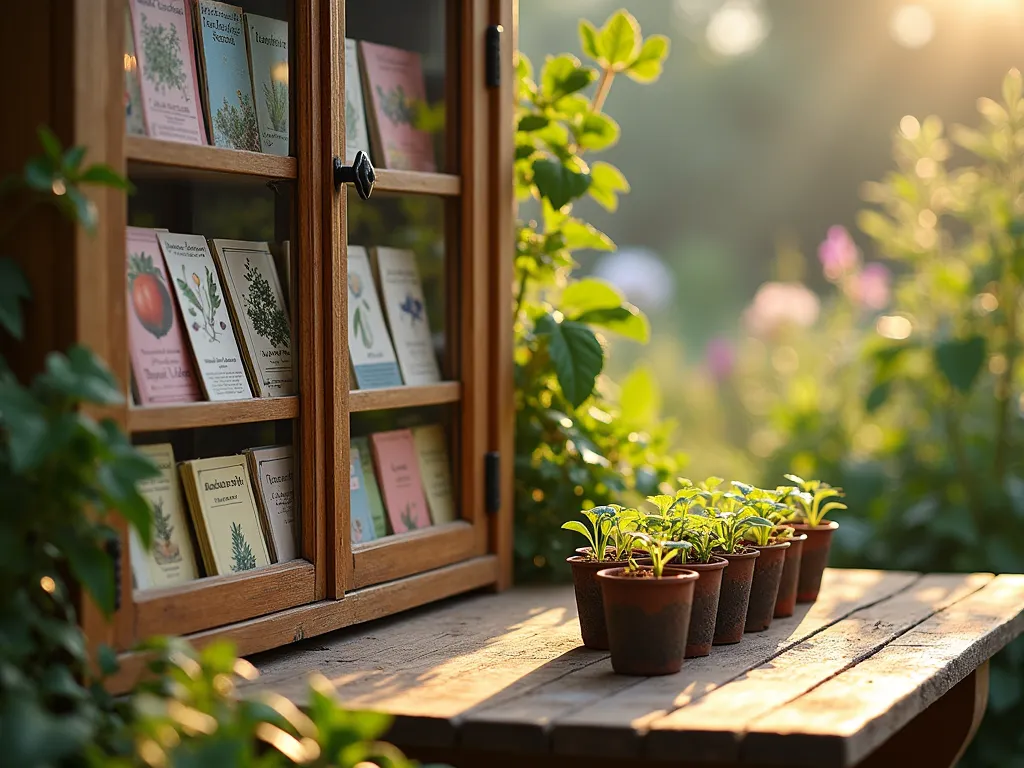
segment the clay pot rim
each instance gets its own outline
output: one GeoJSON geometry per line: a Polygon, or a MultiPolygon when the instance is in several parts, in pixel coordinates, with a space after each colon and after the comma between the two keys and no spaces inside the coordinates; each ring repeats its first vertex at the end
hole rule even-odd
{"type": "Polygon", "coordinates": [[[623,566],[629,561],[609,560],[601,560],[603,561],[590,560],[582,556],[577,555],[566,558],[566,562],[571,565],[580,565],[592,567],[609,568],[623,566]]]}
{"type": "Polygon", "coordinates": [[[838,529],[839,525],[838,521],[827,521],[823,524],[813,526],[803,523],[789,523],[789,525],[798,531],[819,531],[834,530],[838,529]]]}
{"type": "MultiPolygon", "coordinates": [[[[655,585],[670,583],[683,583],[697,580],[700,574],[692,570],[679,568],[670,574],[666,573],[660,578],[644,579],[633,577],[626,577],[619,574],[627,569],[623,567],[613,567],[597,572],[598,580],[608,580],[655,585]]],[[[642,570],[652,570],[646,566],[641,566],[642,570]]]]}
{"type": "Polygon", "coordinates": [[[731,558],[739,560],[757,558],[760,554],[760,550],[747,546],[743,551],[736,553],[719,553],[716,555],[728,561],[731,558]]]}
{"type": "Polygon", "coordinates": [[[728,560],[721,556],[716,555],[707,563],[681,563],[677,564],[671,563],[664,567],[680,570],[692,570],[700,572],[705,572],[725,569],[729,564],[728,560]]]}
{"type": "Polygon", "coordinates": [[[805,533],[799,533],[799,535],[794,535],[787,539],[788,543],[801,542],[808,540],[808,535],[805,533]]]}
{"type": "Polygon", "coordinates": [[[791,543],[790,541],[777,542],[777,543],[764,546],[756,545],[751,545],[751,547],[759,551],[766,550],[786,549],[790,547],[791,543]]]}

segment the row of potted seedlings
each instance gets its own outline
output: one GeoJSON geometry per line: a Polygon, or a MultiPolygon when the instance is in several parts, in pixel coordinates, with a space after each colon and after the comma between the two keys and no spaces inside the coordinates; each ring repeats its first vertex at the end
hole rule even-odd
{"type": "Polygon", "coordinates": [[[785,475],[792,484],[769,490],[734,481],[726,487],[717,476],[696,484],[682,477],[676,494],[647,497],[652,512],[612,505],[582,511],[588,523],[572,520],[561,526],[584,536],[588,544],[570,558],[583,642],[587,647],[609,651],[615,673],[646,676],[676,673],[686,658],[709,655],[713,646],[740,643],[744,633],[767,630],[774,618],[792,616],[796,604],[816,600],[836,523],[824,519],[830,511],[847,508],[839,499],[843,492],[825,483],[785,475]]]}

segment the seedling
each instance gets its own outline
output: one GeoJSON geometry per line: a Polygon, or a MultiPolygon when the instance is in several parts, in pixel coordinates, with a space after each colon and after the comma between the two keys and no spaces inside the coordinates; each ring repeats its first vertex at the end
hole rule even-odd
{"type": "Polygon", "coordinates": [[[658,535],[640,531],[633,531],[628,534],[634,545],[648,553],[651,557],[653,574],[655,578],[662,578],[665,565],[677,556],[687,551],[691,546],[688,541],[673,541],[658,535]]]}
{"type": "Polygon", "coordinates": [[[561,528],[579,533],[585,537],[590,547],[590,554],[587,559],[602,561],[609,560],[607,550],[614,526],[614,519],[617,513],[616,508],[611,506],[600,506],[587,510],[582,510],[581,514],[591,523],[589,528],[581,522],[576,520],[571,520],[564,523],[561,528]]]}
{"type": "MultiPolygon", "coordinates": [[[[728,510],[715,510],[714,518],[721,551],[727,554],[735,554],[742,550],[745,534],[755,528],[765,528],[769,533],[774,526],[771,522],[758,516],[744,513],[742,506],[728,510]]],[[[739,504],[732,498],[728,498],[728,493],[724,501],[729,502],[730,506],[739,504]]]]}
{"type": "Polygon", "coordinates": [[[617,505],[609,505],[614,511],[609,538],[617,559],[626,559],[622,556],[629,551],[630,546],[627,533],[638,529],[642,522],[643,515],[636,508],[624,508],[617,505]]]}
{"type": "Polygon", "coordinates": [[[749,522],[743,536],[758,546],[769,546],[773,540],[791,536],[791,529],[784,529],[784,534],[777,527],[789,511],[787,506],[779,501],[779,492],[757,488],[734,480],[732,484],[737,492],[725,494],[741,505],[740,515],[749,522]]]}
{"type": "Polygon", "coordinates": [[[696,563],[708,563],[714,555],[715,549],[719,547],[721,542],[718,533],[715,519],[701,511],[687,515],[687,523],[685,527],[685,540],[692,544],[687,553],[687,560],[696,563]]]}
{"type": "Polygon", "coordinates": [[[821,481],[815,480],[806,481],[796,475],[786,474],[786,478],[797,485],[799,492],[791,493],[788,497],[793,514],[790,519],[812,526],[820,526],[828,513],[835,510],[844,510],[848,508],[844,503],[828,499],[843,498],[843,489],[833,487],[821,481]]]}

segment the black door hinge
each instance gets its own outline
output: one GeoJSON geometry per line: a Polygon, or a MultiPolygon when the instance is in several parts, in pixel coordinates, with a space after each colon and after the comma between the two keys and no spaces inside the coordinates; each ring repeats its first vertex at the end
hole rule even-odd
{"type": "Polygon", "coordinates": [[[114,576],[114,612],[119,611],[121,607],[122,597],[122,545],[119,537],[110,539],[106,543],[106,552],[112,561],[114,576]]]}
{"type": "Polygon", "coordinates": [[[501,501],[500,452],[493,451],[485,454],[485,506],[488,514],[496,514],[500,511],[501,501]]]}
{"type": "Polygon", "coordinates": [[[501,37],[503,30],[502,25],[489,25],[486,31],[486,47],[485,51],[486,65],[486,85],[490,88],[500,87],[501,81],[501,37]]]}

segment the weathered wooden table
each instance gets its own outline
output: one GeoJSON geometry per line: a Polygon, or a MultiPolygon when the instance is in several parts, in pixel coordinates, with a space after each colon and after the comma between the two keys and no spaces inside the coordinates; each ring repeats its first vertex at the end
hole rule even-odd
{"type": "Polygon", "coordinates": [[[317,639],[254,659],[263,674],[248,691],[275,690],[302,702],[308,674],[318,670],[337,685],[342,701],[350,707],[386,711],[397,716],[390,738],[416,757],[464,766],[583,766],[605,768],[664,762],[675,765],[944,766],[953,764],[974,733],[985,707],[989,658],[1024,630],[1024,575],[923,575],[901,572],[829,570],[818,602],[731,647],[716,647],[709,657],[687,661],[679,675],[655,678],[614,676],[606,653],[582,648],[572,587],[518,588],[504,594],[471,596],[317,639]]]}

